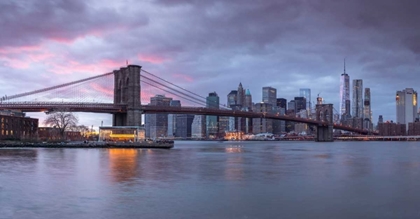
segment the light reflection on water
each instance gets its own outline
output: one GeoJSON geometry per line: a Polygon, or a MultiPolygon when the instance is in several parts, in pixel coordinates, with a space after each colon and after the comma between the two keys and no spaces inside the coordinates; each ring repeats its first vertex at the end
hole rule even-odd
{"type": "Polygon", "coordinates": [[[420,145],[414,142],[336,142],[327,144],[306,142],[177,142],[175,148],[170,150],[132,149],[0,149],[0,218],[220,218],[419,218],[420,188],[418,184],[420,177],[420,145]]]}

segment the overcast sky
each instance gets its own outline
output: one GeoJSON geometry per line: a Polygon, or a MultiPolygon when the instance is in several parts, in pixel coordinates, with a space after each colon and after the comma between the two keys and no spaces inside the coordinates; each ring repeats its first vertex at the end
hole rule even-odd
{"type": "MultiPolygon", "coordinates": [[[[101,0],[41,1],[13,1],[1,0],[0,7],[0,96],[28,91],[108,72],[125,65],[127,59],[129,63],[141,65],[144,69],[203,96],[215,91],[220,95],[222,104],[226,102],[226,95],[241,82],[245,88],[250,89],[254,102],[261,102],[263,85],[277,88],[277,96],[289,99],[299,95],[299,88],[311,88],[313,102],[318,93],[338,110],[340,75],[343,71],[343,58],[347,60],[347,72],[351,79],[363,79],[363,86],[371,88],[373,116],[375,123],[379,115],[383,115],[385,120],[395,120],[395,91],[410,87],[419,90],[420,72],[419,68],[420,54],[420,1],[410,0],[350,0],[346,1],[326,0],[233,0],[226,1],[182,0],[105,1],[101,0]]],[[[98,126],[102,120],[106,126],[111,124],[110,115],[78,114],[82,124],[98,126]]]]}

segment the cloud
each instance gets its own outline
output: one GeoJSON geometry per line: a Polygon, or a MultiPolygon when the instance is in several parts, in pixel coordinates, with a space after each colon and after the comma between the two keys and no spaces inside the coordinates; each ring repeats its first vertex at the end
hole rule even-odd
{"type": "MultiPolygon", "coordinates": [[[[299,95],[299,87],[311,88],[313,97],[318,93],[338,108],[339,77],[343,70],[343,58],[347,59],[347,71],[352,79],[360,78],[364,80],[364,86],[371,88],[374,119],[382,114],[386,120],[395,120],[395,109],[389,106],[393,104],[396,90],[412,87],[418,91],[420,51],[420,15],[417,11],[420,2],[406,0],[338,1],[328,0],[287,0],[283,1],[265,0],[200,1],[192,0],[120,1],[109,1],[105,6],[100,0],[53,1],[33,2],[0,1],[0,24],[5,31],[0,31],[0,93],[15,93],[28,88],[37,89],[111,71],[125,65],[126,59],[131,64],[139,64],[146,70],[202,96],[214,91],[220,95],[222,104],[226,102],[226,95],[241,83],[252,92],[254,102],[261,101],[263,85],[277,88],[278,97],[291,99],[299,95]]],[[[166,93],[143,84],[144,94],[141,101],[147,103],[151,96],[166,93]]]]}

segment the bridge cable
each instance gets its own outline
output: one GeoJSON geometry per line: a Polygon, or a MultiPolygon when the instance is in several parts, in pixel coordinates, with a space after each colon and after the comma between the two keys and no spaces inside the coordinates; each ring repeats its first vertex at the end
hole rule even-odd
{"type": "MultiPolygon", "coordinates": [[[[141,69],[141,71],[159,79],[176,87],[182,90],[199,97],[205,99],[207,104],[207,98],[195,93],[190,91],[175,84],[164,79],[149,72],[143,69],[141,69]]],[[[229,108],[224,105],[219,103],[218,105],[222,107],[222,108],[229,109],[231,108],[229,108]]],[[[145,75],[140,75],[143,76],[145,75]]]]}
{"type": "MultiPolygon", "coordinates": [[[[158,86],[157,86],[145,81],[142,81],[145,83],[156,88],[169,93],[178,97],[185,98],[185,97],[180,96],[180,95],[167,90],[158,86]]],[[[205,106],[205,104],[199,102],[191,99],[187,99],[187,98],[185,99],[191,102],[193,102],[202,106],[205,106]]]]}
{"type": "Polygon", "coordinates": [[[46,88],[36,90],[28,92],[18,94],[6,97],[5,100],[9,100],[21,97],[39,93],[52,90],[76,84],[83,82],[88,81],[101,77],[104,77],[113,74],[113,72],[108,72],[110,73],[107,73],[91,77],[75,81],[58,85],[46,88]]]}

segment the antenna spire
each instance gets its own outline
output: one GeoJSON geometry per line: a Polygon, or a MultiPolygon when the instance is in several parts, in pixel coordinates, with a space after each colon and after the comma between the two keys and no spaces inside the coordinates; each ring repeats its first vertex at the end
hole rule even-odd
{"type": "Polygon", "coordinates": [[[344,57],[344,75],[346,72],[346,61],[344,57]]]}

